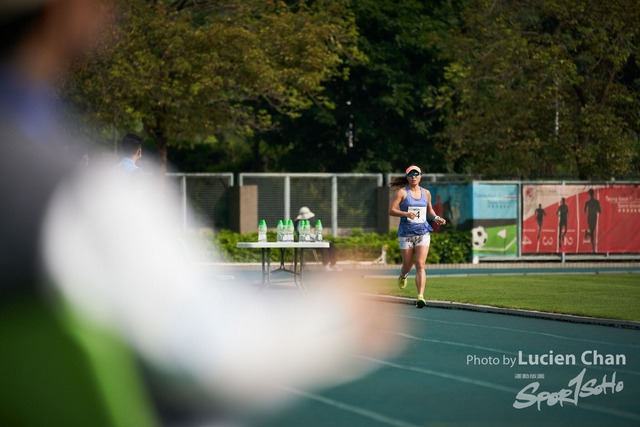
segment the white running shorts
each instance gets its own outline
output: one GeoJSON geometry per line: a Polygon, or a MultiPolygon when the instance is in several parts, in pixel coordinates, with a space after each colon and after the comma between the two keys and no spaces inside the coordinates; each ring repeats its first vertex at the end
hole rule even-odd
{"type": "Polygon", "coordinates": [[[417,246],[430,246],[430,233],[416,236],[398,236],[399,245],[401,250],[409,249],[413,248],[417,246]]]}

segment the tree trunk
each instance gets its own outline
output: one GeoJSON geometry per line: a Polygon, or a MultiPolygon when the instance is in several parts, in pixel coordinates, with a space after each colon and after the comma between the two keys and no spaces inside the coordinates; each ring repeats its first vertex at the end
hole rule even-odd
{"type": "Polygon", "coordinates": [[[253,140],[252,152],[253,154],[253,170],[257,172],[268,172],[268,161],[266,155],[260,153],[260,145],[261,141],[259,137],[254,137],[253,140]]]}
{"type": "Polygon", "coordinates": [[[158,173],[162,176],[164,176],[167,170],[167,139],[163,129],[159,128],[154,129],[154,135],[158,157],[158,173]]]}
{"type": "Polygon", "coordinates": [[[168,142],[165,130],[161,121],[158,122],[153,130],[153,135],[155,140],[158,158],[158,164],[157,177],[156,177],[160,194],[164,194],[165,186],[165,179],[167,168],[167,144],[168,142]]]}
{"type": "Polygon", "coordinates": [[[578,170],[579,180],[590,180],[591,176],[592,165],[584,161],[584,152],[587,150],[589,142],[589,134],[584,134],[583,132],[579,132],[579,136],[581,140],[580,147],[577,147],[577,151],[576,160],[578,170]]]}

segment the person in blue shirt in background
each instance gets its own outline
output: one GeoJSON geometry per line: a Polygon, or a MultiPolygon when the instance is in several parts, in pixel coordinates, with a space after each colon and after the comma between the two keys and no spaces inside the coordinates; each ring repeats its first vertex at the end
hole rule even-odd
{"type": "Polygon", "coordinates": [[[142,156],[142,138],[136,134],[128,133],[122,138],[121,145],[121,150],[123,157],[121,161],[111,169],[111,173],[123,176],[133,180],[140,180],[144,175],[143,170],[136,164],[142,156]]]}

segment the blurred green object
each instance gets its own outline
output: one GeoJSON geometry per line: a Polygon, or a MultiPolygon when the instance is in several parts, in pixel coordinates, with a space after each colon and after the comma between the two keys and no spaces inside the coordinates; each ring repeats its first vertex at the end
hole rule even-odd
{"type": "Polygon", "coordinates": [[[100,329],[81,319],[68,308],[56,308],[35,296],[29,296],[17,301],[5,301],[0,307],[0,401],[0,426],[89,426],[93,427],[110,426],[159,426],[143,384],[133,356],[127,346],[108,331],[100,329]]]}

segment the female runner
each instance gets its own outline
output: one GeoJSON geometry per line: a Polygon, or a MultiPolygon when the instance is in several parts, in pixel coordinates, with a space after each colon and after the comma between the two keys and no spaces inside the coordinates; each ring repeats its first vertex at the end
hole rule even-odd
{"type": "Polygon", "coordinates": [[[417,166],[411,165],[406,170],[406,176],[394,178],[389,185],[396,188],[393,195],[388,212],[390,216],[401,217],[398,232],[398,238],[403,262],[398,284],[401,289],[405,289],[407,282],[407,277],[415,260],[416,275],[415,280],[418,294],[416,304],[417,308],[423,308],[426,304],[424,298],[424,291],[426,284],[426,278],[425,265],[429,250],[430,240],[430,233],[433,229],[427,221],[432,221],[439,225],[445,225],[447,220],[435,214],[431,202],[431,195],[429,191],[419,186],[421,178],[421,169],[417,166]]]}

